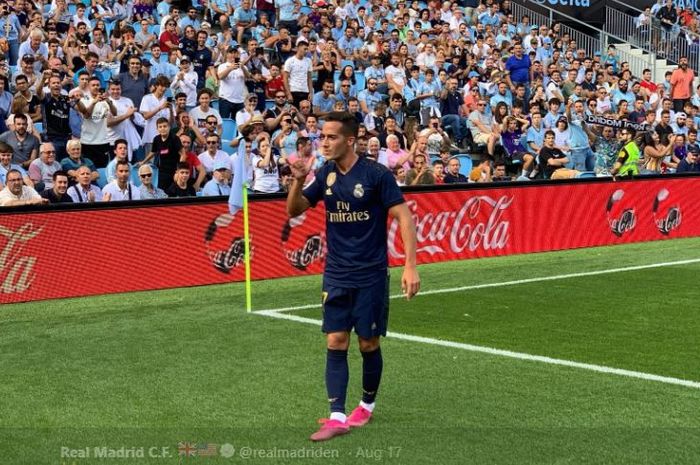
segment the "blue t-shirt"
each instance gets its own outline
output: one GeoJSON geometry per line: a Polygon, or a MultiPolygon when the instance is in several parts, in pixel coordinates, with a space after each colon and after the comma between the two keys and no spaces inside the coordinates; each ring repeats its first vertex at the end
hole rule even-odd
{"type": "Polygon", "coordinates": [[[520,60],[514,55],[508,58],[505,65],[507,71],[509,71],[511,80],[514,83],[529,83],[530,79],[529,73],[531,64],[529,56],[525,54],[520,60]]]}
{"type": "Polygon", "coordinates": [[[385,274],[388,266],[387,249],[387,227],[388,209],[404,202],[403,196],[392,174],[385,166],[361,157],[347,174],[342,174],[333,161],[326,162],[316,173],[315,180],[302,193],[314,207],[320,200],[324,201],[326,212],[327,257],[324,275],[324,281],[333,286],[352,288],[367,286],[376,281],[378,275],[385,274]]]}

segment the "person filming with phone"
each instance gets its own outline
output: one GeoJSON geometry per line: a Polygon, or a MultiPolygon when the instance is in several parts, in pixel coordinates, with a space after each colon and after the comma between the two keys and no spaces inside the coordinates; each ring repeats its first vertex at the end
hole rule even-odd
{"type": "Polygon", "coordinates": [[[106,94],[106,90],[98,77],[94,76],[89,79],[87,94],[77,101],[76,106],[78,110],[83,116],[80,139],[83,156],[91,160],[97,168],[105,168],[109,160],[110,147],[108,129],[108,117],[117,115],[116,107],[106,94]]]}

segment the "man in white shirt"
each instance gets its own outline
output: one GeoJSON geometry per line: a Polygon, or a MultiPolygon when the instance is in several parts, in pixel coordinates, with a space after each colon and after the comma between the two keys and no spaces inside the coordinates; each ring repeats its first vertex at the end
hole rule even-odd
{"type": "Polygon", "coordinates": [[[304,100],[313,101],[312,64],[310,59],[306,55],[308,47],[308,42],[301,41],[297,45],[297,49],[296,54],[285,61],[283,68],[283,76],[285,87],[287,90],[287,99],[292,102],[298,108],[300,103],[304,100]]]}
{"type": "Polygon", "coordinates": [[[102,193],[103,195],[103,201],[120,201],[141,200],[140,191],[135,185],[130,182],[130,166],[128,162],[124,160],[117,162],[116,170],[117,176],[115,180],[105,186],[102,193]]]}
{"type": "Polygon", "coordinates": [[[197,105],[197,90],[198,76],[196,72],[192,69],[190,59],[187,55],[183,55],[179,62],[180,70],[174,78],[170,86],[174,95],[175,95],[181,92],[187,94],[186,106],[190,109],[197,105]]]}
{"type": "Polygon", "coordinates": [[[117,110],[117,116],[108,117],[108,140],[113,147],[117,139],[125,139],[128,143],[128,160],[131,161],[133,157],[133,151],[139,148],[142,140],[132,120],[133,115],[138,111],[134,106],[132,100],[121,95],[121,83],[118,81],[110,81],[109,87],[110,99],[117,110]]]}
{"type": "Polygon", "coordinates": [[[144,144],[146,154],[150,153],[151,144],[154,138],[158,134],[156,121],[160,118],[167,118],[171,123],[174,120],[172,106],[165,97],[165,93],[171,82],[164,76],[158,76],[155,81],[155,85],[152,93],[144,96],[141,102],[139,110],[146,122],[142,137],[144,144]]]}
{"type": "Polygon", "coordinates": [[[230,168],[229,154],[219,149],[219,136],[216,134],[209,134],[206,139],[207,150],[198,155],[198,158],[208,174],[212,174],[215,168],[213,167],[223,164],[230,168]]]}
{"type": "Polygon", "coordinates": [[[43,198],[32,188],[23,185],[22,176],[19,170],[11,169],[7,174],[6,179],[7,185],[0,193],[0,206],[38,205],[48,203],[48,199],[43,198]]]}
{"type": "Polygon", "coordinates": [[[106,97],[105,90],[101,86],[99,78],[93,76],[89,81],[89,93],[77,102],[77,107],[83,118],[81,128],[81,136],[82,154],[87,158],[91,159],[97,168],[105,167],[108,161],[110,148],[109,143],[107,121],[109,115],[116,116],[117,110],[112,101],[106,97]]]}
{"type": "Polygon", "coordinates": [[[35,73],[40,73],[48,58],[48,54],[49,52],[47,44],[43,42],[44,36],[40,29],[33,29],[30,33],[28,39],[20,45],[18,55],[19,57],[23,57],[26,55],[32,55],[35,59],[33,65],[35,73]]]}
{"type": "Polygon", "coordinates": [[[68,189],[67,194],[72,198],[74,203],[90,203],[98,201],[102,201],[102,191],[98,186],[91,184],[92,172],[88,166],[84,165],[75,170],[77,171],[76,177],[79,182],[68,189]]]}
{"type": "Polygon", "coordinates": [[[233,119],[236,113],[244,107],[245,81],[245,75],[241,63],[240,54],[238,48],[231,46],[226,50],[226,61],[217,67],[217,76],[220,80],[219,87],[219,113],[222,118],[233,119]]]}
{"type": "Polygon", "coordinates": [[[397,93],[401,95],[406,84],[406,74],[404,70],[401,66],[401,56],[398,54],[393,54],[391,58],[391,65],[385,69],[385,73],[390,95],[397,93]]]}

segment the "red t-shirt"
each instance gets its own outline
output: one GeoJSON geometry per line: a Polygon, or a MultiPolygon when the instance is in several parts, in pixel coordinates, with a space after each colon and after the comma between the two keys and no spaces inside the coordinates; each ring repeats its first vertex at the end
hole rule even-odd
{"type": "Polygon", "coordinates": [[[192,179],[196,180],[199,174],[197,168],[201,163],[197,155],[193,152],[187,152],[186,155],[187,157],[186,162],[189,166],[192,179]]]}
{"type": "Polygon", "coordinates": [[[284,85],[284,81],[282,76],[280,75],[266,83],[266,94],[268,98],[274,99],[275,93],[281,90],[286,93],[284,85]]]}
{"type": "Polygon", "coordinates": [[[168,31],[164,31],[160,36],[159,42],[160,48],[162,52],[167,53],[171,50],[171,48],[166,45],[168,41],[172,43],[176,46],[172,49],[176,50],[179,48],[179,37],[176,33],[172,33],[168,31]]]}
{"type": "Polygon", "coordinates": [[[650,91],[651,92],[656,92],[658,86],[653,82],[651,81],[646,81],[642,80],[640,83],[640,87],[644,88],[650,91]]]}

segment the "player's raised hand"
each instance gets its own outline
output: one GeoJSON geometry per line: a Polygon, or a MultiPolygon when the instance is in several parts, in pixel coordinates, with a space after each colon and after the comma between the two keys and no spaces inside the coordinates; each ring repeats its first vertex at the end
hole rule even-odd
{"type": "Polygon", "coordinates": [[[299,159],[291,164],[290,167],[292,172],[292,176],[296,179],[303,182],[308,174],[310,169],[303,160],[299,159]]]}
{"type": "Polygon", "coordinates": [[[401,280],[402,290],[408,301],[419,292],[420,288],[420,278],[416,268],[407,266],[404,269],[401,280]]]}

